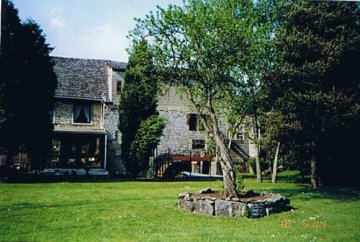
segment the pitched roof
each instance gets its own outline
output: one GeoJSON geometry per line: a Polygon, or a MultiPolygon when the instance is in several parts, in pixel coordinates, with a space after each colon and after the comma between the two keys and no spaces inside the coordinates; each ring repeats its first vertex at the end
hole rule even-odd
{"type": "Polygon", "coordinates": [[[108,67],[118,70],[123,70],[127,63],[116,62],[107,60],[83,59],[58,57],[52,57],[55,64],[54,66],[54,70],[57,76],[58,81],[58,85],[55,91],[55,96],[61,98],[88,99],[102,100],[110,103],[111,99],[109,92],[108,73],[108,67]]]}

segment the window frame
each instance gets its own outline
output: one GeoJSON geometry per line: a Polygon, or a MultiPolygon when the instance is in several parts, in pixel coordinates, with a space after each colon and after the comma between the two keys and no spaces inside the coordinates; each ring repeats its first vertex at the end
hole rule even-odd
{"type": "Polygon", "coordinates": [[[119,95],[121,94],[122,90],[122,81],[121,80],[117,80],[116,83],[116,94],[119,95]]]}
{"type": "Polygon", "coordinates": [[[76,103],[73,103],[72,108],[72,124],[75,125],[92,125],[93,123],[93,107],[92,103],[88,102],[80,102],[76,103]],[[89,106],[89,122],[76,122],[75,119],[75,107],[80,104],[83,111],[84,106],[87,105],[89,106]]]}

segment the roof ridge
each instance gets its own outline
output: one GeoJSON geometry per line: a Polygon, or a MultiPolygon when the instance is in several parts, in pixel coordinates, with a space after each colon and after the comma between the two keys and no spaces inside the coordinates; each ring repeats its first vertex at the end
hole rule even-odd
{"type": "Polygon", "coordinates": [[[112,62],[122,64],[127,64],[127,62],[117,61],[107,59],[103,59],[87,58],[71,57],[54,56],[50,56],[51,58],[58,59],[62,58],[63,59],[81,60],[87,61],[85,60],[93,61],[97,61],[112,62]]]}

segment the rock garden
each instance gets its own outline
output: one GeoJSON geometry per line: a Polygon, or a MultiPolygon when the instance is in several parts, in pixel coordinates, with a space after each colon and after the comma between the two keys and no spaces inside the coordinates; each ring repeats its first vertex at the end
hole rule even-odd
{"type": "Polygon", "coordinates": [[[271,215],[270,214],[288,211],[291,209],[290,204],[290,200],[277,193],[272,193],[266,192],[256,193],[251,190],[241,194],[235,198],[231,198],[225,197],[221,192],[213,191],[209,187],[198,192],[192,193],[180,193],[178,197],[179,198],[178,207],[190,212],[212,216],[224,216],[239,217],[258,218],[271,215]]]}

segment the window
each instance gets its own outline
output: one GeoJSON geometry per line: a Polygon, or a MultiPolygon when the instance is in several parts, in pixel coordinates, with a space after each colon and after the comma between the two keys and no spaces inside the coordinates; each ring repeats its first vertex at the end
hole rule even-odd
{"type": "MultiPolygon", "coordinates": [[[[189,127],[189,131],[204,131],[204,128],[202,123],[201,120],[197,114],[192,114],[194,113],[187,115],[187,124],[189,127]]],[[[202,113],[202,117],[206,119],[207,119],[207,116],[203,114],[202,113]]]]}
{"type": "Polygon", "coordinates": [[[80,104],[75,104],[73,110],[73,123],[91,123],[91,105],[86,103],[78,103],[80,104]]]}
{"type": "Polygon", "coordinates": [[[238,133],[236,133],[236,140],[243,141],[244,141],[244,133],[240,132],[238,133]]]}
{"type": "Polygon", "coordinates": [[[122,86],[122,82],[119,80],[118,79],[116,87],[116,91],[117,95],[121,94],[122,86]]]}
{"type": "Polygon", "coordinates": [[[192,140],[192,149],[204,149],[205,147],[205,140],[192,140]]]}
{"type": "Polygon", "coordinates": [[[197,115],[195,114],[188,114],[188,119],[189,131],[196,131],[197,129],[197,115]]]}

